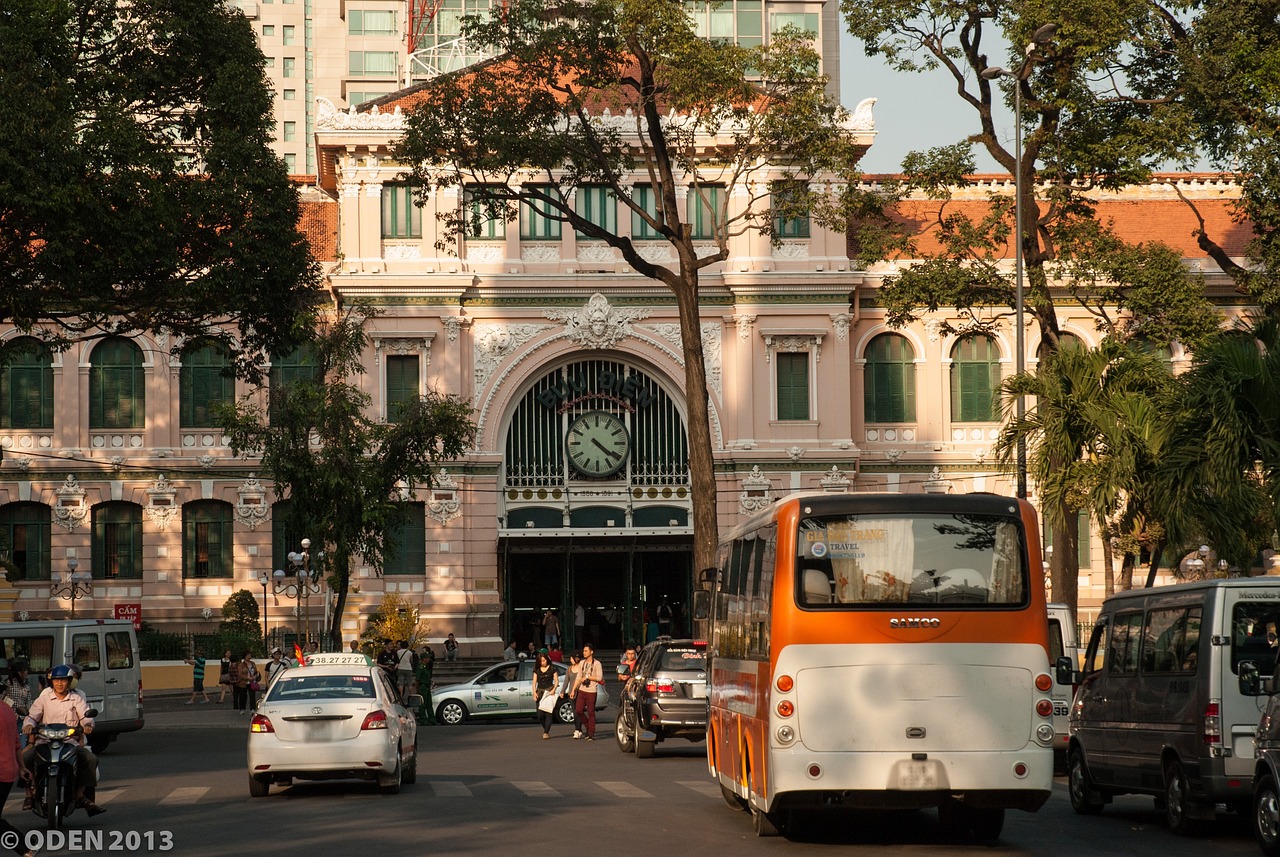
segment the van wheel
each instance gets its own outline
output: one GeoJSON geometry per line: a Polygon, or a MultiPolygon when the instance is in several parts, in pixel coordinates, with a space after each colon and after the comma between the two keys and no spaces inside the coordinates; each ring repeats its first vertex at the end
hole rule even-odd
{"type": "Polygon", "coordinates": [[[992,842],[998,839],[1002,831],[1005,818],[1005,810],[1001,808],[982,808],[978,809],[971,809],[969,813],[969,824],[976,841],[983,843],[992,842]]]}
{"type": "Polygon", "coordinates": [[[1179,761],[1173,760],[1165,766],[1165,782],[1164,805],[1166,820],[1169,828],[1174,834],[1185,836],[1195,832],[1195,823],[1188,815],[1190,800],[1189,787],[1184,768],[1179,761]]]}
{"type": "Polygon", "coordinates": [[[1275,780],[1271,775],[1261,776],[1255,786],[1253,818],[1253,828],[1255,839],[1260,849],[1266,857],[1280,857],[1280,801],[1275,780]]]}
{"type": "Polygon", "coordinates": [[[107,734],[100,735],[96,734],[90,734],[87,739],[90,749],[96,754],[101,754],[112,742],[113,735],[107,734]]]}
{"type": "Polygon", "coordinates": [[[1098,815],[1102,810],[1105,803],[1096,796],[1096,791],[1090,780],[1083,752],[1078,749],[1073,749],[1070,754],[1068,765],[1069,795],[1073,810],[1079,815],[1098,815]]]}

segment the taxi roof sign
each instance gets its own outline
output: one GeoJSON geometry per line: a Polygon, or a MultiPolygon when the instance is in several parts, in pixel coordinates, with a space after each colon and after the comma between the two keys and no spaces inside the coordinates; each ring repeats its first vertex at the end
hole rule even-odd
{"type": "Polygon", "coordinates": [[[367,655],[358,653],[347,652],[343,653],[314,653],[306,655],[305,666],[335,666],[339,665],[356,666],[374,666],[374,661],[367,655]]]}

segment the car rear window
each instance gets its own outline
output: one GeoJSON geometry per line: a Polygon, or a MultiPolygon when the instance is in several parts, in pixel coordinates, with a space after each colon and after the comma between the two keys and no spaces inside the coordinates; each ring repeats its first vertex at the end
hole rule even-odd
{"type": "Polygon", "coordinates": [[[291,674],[287,672],[273,683],[267,698],[267,702],[283,702],[305,700],[374,698],[375,694],[374,685],[369,675],[321,675],[291,674]]]}
{"type": "Polygon", "coordinates": [[[658,669],[662,671],[705,671],[705,652],[690,648],[672,649],[664,651],[658,669]]]}

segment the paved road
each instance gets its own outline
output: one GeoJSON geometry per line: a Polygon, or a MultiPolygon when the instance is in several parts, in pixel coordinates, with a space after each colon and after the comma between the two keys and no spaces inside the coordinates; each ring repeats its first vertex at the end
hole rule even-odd
{"type": "MultiPolygon", "coordinates": [[[[1242,819],[1227,818],[1202,837],[1183,839],[1167,833],[1149,798],[1121,798],[1098,818],[1078,818],[1070,809],[1062,780],[1049,804],[1037,814],[1010,813],[1003,838],[995,847],[952,843],[939,833],[935,812],[850,814],[811,818],[804,831],[790,838],[763,840],[752,836],[748,816],[727,809],[706,774],[702,745],[682,742],[662,746],[657,759],[641,761],[618,751],[608,732],[613,708],[608,709],[596,742],[573,741],[567,728],[557,727],[550,742],[528,721],[424,729],[419,781],[395,796],[383,796],[370,784],[313,783],[273,789],[268,799],[249,799],[244,764],[245,718],[216,705],[185,707],[177,699],[150,702],[146,730],[122,738],[101,757],[104,778],[100,796],[109,813],[91,820],[74,814],[72,828],[104,834],[104,847],[57,853],[109,853],[110,838],[137,834],[140,847],[113,853],[146,853],[147,833],[158,844],[162,830],[172,832],[172,853],[194,857],[249,853],[317,857],[358,854],[499,857],[573,853],[583,843],[586,857],[804,854],[885,855],[1130,855],[1137,857],[1230,857],[1259,854],[1242,819]]],[[[38,820],[9,803],[6,816],[25,830],[38,820]]]]}

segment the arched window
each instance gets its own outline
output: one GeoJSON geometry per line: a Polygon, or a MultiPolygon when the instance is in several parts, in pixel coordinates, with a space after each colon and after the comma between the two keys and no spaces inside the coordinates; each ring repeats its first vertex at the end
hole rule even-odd
{"type": "Polygon", "coordinates": [[[50,576],[51,536],[51,509],[45,504],[29,502],[16,502],[0,506],[0,554],[14,569],[13,578],[17,580],[48,580],[50,576]]]}
{"type": "Polygon", "coordinates": [[[233,516],[231,504],[213,500],[201,500],[187,503],[183,507],[183,578],[231,577],[233,573],[233,516]]]}
{"type": "Polygon", "coordinates": [[[213,414],[216,404],[229,404],[234,400],[235,384],[231,361],[222,349],[212,344],[190,346],[183,354],[180,376],[180,427],[206,428],[216,425],[213,414]]]}
{"type": "Polygon", "coordinates": [[[865,353],[866,360],[864,376],[864,418],[867,423],[910,422],[915,420],[915,380],[914,351],[907,339],[899,334],[881,334],[869,343],[865,353]]]}
{"type": "MultiPolygon", "coordinates": [[[[1087,347],[1083,341],[1077,335],[1067,332],[1063,332],[1059,334],[1058,343],[1058,351],[1062,352],[1070,350],[1081,350],[1087,347]]],[[[1045,360],[1049,353],[1049,345],[1047,340],[1042,340],[1037,349],[1037,358],[1040,360],[1045,360]]]]}
{"type": "Polygon", "coordinates": [[[997,392],[1000,384],[1000,367],[997,348],[994,341],[986,335],[971,335],[957,342],[952,351],[951,382],[951,422],[993,422],[999,420],[999,400],[997,392]]]}
{"type": "Polygon", "coordinates": [[[96,504],[92,510],[92,572],[96,579],[140,579],[142,575],[142,508],[133,502],[114,501],[96,504]]]}
{"type": "Polygon", "coordinates": [[[8,344],[0,354],[0,419],[0,428],[15,429],[49,429],[53,427],[53,377],[51,353],[46,345],[33,337],[21,337],[8,344]]]}
{"type": "Polygon", "coordinates": [[[422,576],[425,571],[425,505],[419,502],[402,503],[402,515],[397,523],[388,528],[384,559],[384,575],[413,575],[422,576]]]}
{"type": "Polygon", "coordinates": [[[91,429],[119,429],[142,428],[145,417],[145,396],[142,352],[135,343],[122,337],[109,337],[98,344],[92,351],[89,384],[89,424],[91,429]]]}

